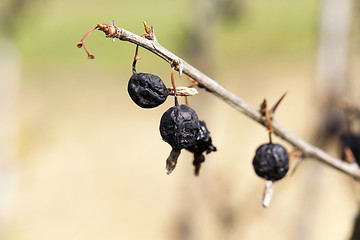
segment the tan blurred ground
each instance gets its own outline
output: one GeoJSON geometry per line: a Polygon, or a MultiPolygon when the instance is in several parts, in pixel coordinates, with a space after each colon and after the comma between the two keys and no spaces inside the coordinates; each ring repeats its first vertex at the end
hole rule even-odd
{"type": "MultiPolygon", "coordinates": [[[[66,72],[56,73],[51,70],[44,70],[49,78],[37,82],[37,73],[30,73],[22,86],[20,106],[22,162],[18,162],[19,188],[9,239],[175,239],[179,221],[189,222],[191,230],[196,232],[197,239],[315,239],[345,239],[349,234],[356,205],[350,179],[335,171],[311,161],[306,161],[294,176],[276,184],[275,196],[269,209],[262,209],[261,204],[263,181],[253,174],[251,162],[255,148],[266,140],[266,131],[214,97],[207,97],[206,103],[202,101],[203,91],[191,100],[200,117],[206,120],[218,152],[209,155],[198,178],[193,176],[190,154],[184,152],[175,171],[168,177],[164,171],[165,160],[170,150],[169,146],[161,140],[158,130],[159,120],[162,114],[172,103],[171,99],[157,109],[143,110],[131,102],[126,92],[126,82],[129,76],[118,76],[117,80],[105,81],[112,77],[100,72],[83,72],[80,68],[78,72],[66,72]]],[[[288,96],[278,112],[277,119],[290,129],[305,138],[309,138],[311,130],[309,117],[311,102],[302,96],[311,96],[311,80],[312,71],[308,64],[285,65],[289,75],[283,73],[284,64],[264,67],[261,72],[251,69],[244,70],[240,77],[252,79],[267,77],[267,82],[274,86],[262,87],[254,80],[242,85],[233,81],[226,86],[256,106],[264,95],[273,103],[283,91],[288,90],[288,96]],[[299,74],[292,75],[297,69],[299,74]],[[295,114],[294,105],[298,110],[295,114]]]]}

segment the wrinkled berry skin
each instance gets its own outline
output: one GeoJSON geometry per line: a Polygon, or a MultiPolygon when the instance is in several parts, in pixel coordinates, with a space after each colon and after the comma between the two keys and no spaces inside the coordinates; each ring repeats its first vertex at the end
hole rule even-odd
{"type": "Polygon", "coordinates": [[[168,142],[174,149],[181,149],[189,147],[195,144],[199,134],[200,129],[200,125],[198,117],[195,111],[185,105],[177,105],[167,110],[163,115],[160,122],[160,133],[164,141],[168,142]]]}
{"type": "Polygon", "coordinates": [[[200,126],[198,138],[195,143],[195,144],[188,147],[186,149],[191,152],[196,153],[200,153],[206,152],[206,154],[208,154],[213,151],[216,151],[216,147],[212,145],[212,141],[209,130],[208,130],[204,121],[199,121],[200,126]]]}
{"type": "Polygon", "coordinates": [[[212,145],[212,139],[204,121],[200,121],[200,128],[199,135],[194,145],[190,145],[192,146],[185,148],[190,152],[194,153],[194,157],[193,164],[195,167],[195,175],[198,176],[200,170],[201,164],[205,161],[205,157],[202,152],[206,152],[206,154],[208,154],[213,151],[217,151],[216,147],[212,145]]]}
{"type": "MultiPolygon", "coordinates": [[[[354,156],[355,159],[358,164],[360,165],[360,136],[352,133],[346,133],[341,137],[342,143],[342,153],[344,154],[344,151],[345,147],[349,147],[354,156]]],[[[343,158],[345,158],[345,157],[343,154],[343,158]]]]}
{"type": "Polygon", "coordinates": [[[128,83],[128,92],[132,100],[139,106],[143,108],[153,108],[158,106],[162,104],[167,98],[169,94],[168,90],[161,79],[157,76],[149,73],[135,73],[131,77],[128,83]]]}
{"type": "Polygon", "coordinates": [[[289,168],[289,161],[287,152],[285,148],[279,144],[264,144],[257,148],[253,163],[254,169],[257,175],[267,180],[276,181],[282,179],[286,174],[289,168]]]}

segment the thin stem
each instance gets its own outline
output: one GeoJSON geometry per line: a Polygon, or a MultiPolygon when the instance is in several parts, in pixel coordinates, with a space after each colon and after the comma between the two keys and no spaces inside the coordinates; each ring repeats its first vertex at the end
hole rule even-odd
{"type": "Polygon", "coordinates": [[[269,144],[272,144],[272,132],[269,131],[268,136],[269,134],[269,144]]]}
{"type": "Polygon", "coordinates": [[[134,58],[132,68],[133,73],[136,73],[136,66],[137,60],[141,59],[138,57],[138,51],[139,45],[136,45],[136,49],[134,58]]]}
{"type": "Polygon", "coordinates": [[[174,95],[177,96],[177,92],[175,84],[174,75],[174,66],[172,66],[171,69],[171,80],[172,86],[174,90],[174,95]]]}
{"type": "Polygon", "coordinates": [[[272,127],[270,115],[269,111],[267,107],[265,107],[265,111],[267,126],[269,134],[269,143],[272,144],[272,131],[273,133],[272,127]]]}
{"type": "Polygon", "coordinates": [[[96,57],[90,53],[87,49],[84,43],[84,42],[88,35],[96,29],[100,27],[97,24],[96,26],[92,28],[92,29],[88,31],[80,41],[79,43],[78,41],[77,47],[79,48],[83,47],[86,52],[88,56],[88,59],[93,59],[96,57]]]}
{"type": "Polygon", "coordinates": [[[85,34],[83,38],[81,39],[79,43],[83,43],[85,39],[86,39],[88,35],[96,29],[98,28],[98,25],[95,26],[85,34]]]}
{"type": "Polygon", "coordinates": [[[175,106],[179,106],[178,105],[177,90],[175,85],[174,74],[174,66],[172,66],[171,69],[171,81],[174,92],[175,106]]]}

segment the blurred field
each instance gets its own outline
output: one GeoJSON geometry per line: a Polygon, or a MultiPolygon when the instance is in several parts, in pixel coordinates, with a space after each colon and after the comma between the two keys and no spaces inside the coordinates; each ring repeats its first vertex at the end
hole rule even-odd
{"type": "MultiPolygon", "coordinates": [[[[154,26],[159,42],[173,52],[191,63],[185,50],[189,25],[197,19],[190,0],[179,3],[157,0],[127,2],[121,1],[66,1],[26,2],[26,6],[15,20],[15,32],[11,41],[15,44],[21,64],[17,117],[16,192],[4,239],[8,240],[77,239],[268,239],[286,240],[291,239],[346,239],[350,236],[354,217],[357,212],[357,202],[353,183],[349,177],[311,160],[305,160],[295,175],[275,184],[275,194],[269,209],[262,209],[261,202],[264,181],[254,174],[251,163],[256,147],[268,140],[266,130],[205,91],[190,99],[190,104],[206,122],[218,151],[207,156],[199,177],[193,176],[192,156],[184,150],[180,158],[177,167],[170,176],[165,174],[165,161],[171,149],[161,138],[158,130],[161,114],[174,104],[171,98],[154,110],[139,109],[127,95],[127,82],[130,76],[134,45],[118,41],[113,43],[101,33],[95,31],[86,41],[88,49],[97,57],[93,60],[87,60],[83,49],[77,49],[76,44],[86,32],[98,22],[109,23],[112,18],[117,25],[138,34],[143,33],[142,19],[154,26]]],[[[265,96],[272,104],[287,90],[288,94],[276,115],[276,119],[288,129],[308,141],[314,141],[319,119],[319,110],[315,104],[318,100],[315,90],[318,3],[309,0],[294,2],[279,0],[269,2],[258,0],[245,2],[244,16],[216,27],[216,67],[211,74],[214,79],[253,105],[258,106],[265,96]]],[[[140,48],[141,60],[138,64],[138,71],[151,72],[160,76],[166,85],[170,86],[170,68],[165,62],[140,48]]],[[[184,77],[178,85],[188,85],[184,77]]]]}

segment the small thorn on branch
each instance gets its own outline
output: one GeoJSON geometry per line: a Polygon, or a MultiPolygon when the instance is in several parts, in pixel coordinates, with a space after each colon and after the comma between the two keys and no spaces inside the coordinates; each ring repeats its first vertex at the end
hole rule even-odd
{"type": "Polygon", "coordinates": [[[284,98],[286,96],[287,92],[286,91],[274,105],[270,110],[269,113],[270,111],[270,117],[272,118],[278,106],[284,98]]]}

